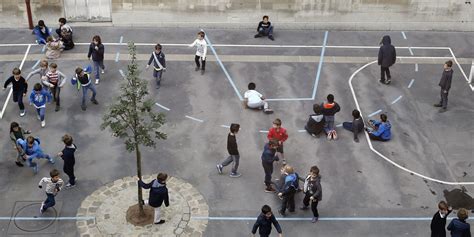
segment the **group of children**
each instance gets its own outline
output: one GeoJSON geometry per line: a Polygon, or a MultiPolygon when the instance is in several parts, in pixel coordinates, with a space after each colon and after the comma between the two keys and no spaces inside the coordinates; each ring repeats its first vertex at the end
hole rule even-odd
{"type": "MultiPolygon", "coordinates": [[[[445,201],[440,201],[438,205],[439,210],[435,213],[433,217],[430,225],[431,233],[431,237],[446,237],[446,224],[448,216],[453,210],[445,201]]],[[[468,211],[464,208],[460,208],[457,214],[457,218],[454,218],[450,223],[447,228],[451,233],[451,237],[471,237],[470,226],[466,221],[468,217],[468,211]]]]}

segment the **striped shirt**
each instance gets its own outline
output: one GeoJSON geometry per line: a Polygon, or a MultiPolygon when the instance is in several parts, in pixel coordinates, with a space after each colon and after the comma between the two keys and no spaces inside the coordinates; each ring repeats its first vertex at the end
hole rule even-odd
{"type": "Polygon", "coordinates": [[[46,73],[46,77],[47,77],[49,82],[55,85],[59,84],[58,83],[59,78],[59,74],[58,71],[54,72],[49,71],[46,73]]]}

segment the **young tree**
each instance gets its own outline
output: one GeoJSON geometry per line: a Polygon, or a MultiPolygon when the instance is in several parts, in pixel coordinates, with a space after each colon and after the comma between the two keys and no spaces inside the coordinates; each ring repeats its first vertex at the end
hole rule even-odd
{"type": "MultiPolygon", "coordinates": [[[[154,103],[148,98],[147,82],[139,78],[140,73],[136,59],[136,47],[133,42],[129,42],[128,47],[131,60],[128,66],[128,72],[125,78],[127,83],[122,83],[120,96],[115,99],[115,103],[111,104],[103,118],[103,122],[101,126],[102,130],[110,128],[114,136],[124,140],[128,152],[135,151],[137,170],[137,175],[140,181],[142,177],[141,170],[141,159],[140,146],[152,147],[156,147],[156,139],[166,139],[166,134],[157,130],[165,123],[165,117],[163,113],[155,113],[152,109],[154,103]]],[[[143,200],[142,195],[142,189],[138,187],[139,212],[140,216],[145,216],[143,205],[140,200],[143,200]]]]}

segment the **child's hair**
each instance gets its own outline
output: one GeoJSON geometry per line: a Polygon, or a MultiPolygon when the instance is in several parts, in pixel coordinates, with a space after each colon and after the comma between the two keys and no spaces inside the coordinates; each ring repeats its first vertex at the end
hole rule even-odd
{"type": "Polygon", "coordinates": [[[270,138],[269,145],[272,146],[278,146],[279,142],[277,139],[273,138],[271,140],[270,138]]]}
{"type": "Polygon", "coordinates": [[[327,96],[327,100],[329,103],[333,103],[334,101],[334,95],[332,94],[328,94],[327,96]]]}
{"type": "Polygon", "coordinates": [[[13,132],[14,127],[15,128],[19,128],[20,127],[18,123],[16,122],[12,122],[10,126],[10,132],[13,132]]]}
{"type": "Polygon", "coordinates": [[[71,146],[73,142],[73,140],[72,136],[68,135],[70,134],[65,134],[62,138],[62,140],[66,146],[71,146]]]}
{"type": "Polygon", "coordinates": [[[168,176],[166,173],[160,173],[157,175],[157,179],[159,183],[163,183],[167,180],[168,176]]]}
{"type": "Polygon", "coordinates": [[[44,21],[43,20],[39,20],[38,22],[38,26],[44,27],[45,25],[44,21]]]}
{"type": "Polygon", "coordinates": [[[440,201],[438,205],[438,208],[441,210],[447,210],[448,208],[448,206],[446,202],[444,201],[440,201]]]}
{"type": "Polygon", "coordinates": [[[101,37],[99,35],[95,35],[93,38],[93,41],[97,41],[99,45],[100,43],[101,45],[101,37]]]}
{"type": "Polygon", "coordinates": [[[199,33],[198,31],[198,35],[204,38],[205,36],[205,32],[204,31],[200,31],[199,33]]]}
{"type": "Polygon", "coordinates": [[[387,120],[387,115],[385,114],[381,114],[380,117],[382,122],[386,122],[387,120]]]}
{"type": "Polygon", "coordinates": [[[40,83],[36,83],[34,86],[34,91],[41,91],[42,89],[42,85],[40,83]]]}
{"type": "Polygon", "coordinates": [[[294,168],[291,166],[287,165],[285,168],[285,172],[289,174],[293,174],[294,172],[294,168]]]}
{"type": "Polygon", "coordinates": [[[33,144],[35,140],[36,139],[32,136],[28,136],[26,140],[28,144],[33,144]]]}
{"type": "Polygon", "coordinates": [[[60,17],[58,21],[63,24],[66,24],[67,22],[67,20],[66,19],[62,17],[61,19],[60,17]]]}
{"type": "Polygon", "coordinates": [[[52,178],[58,176],[59,176],[60,172],[56,169],[54,169],[50,171],[50,177],[52,178]]]}
{"type": "Polygon", "coordinates": [[[271,212],[271,207],[267,205],[263,205],[261,209],[261,210],[263,214],[267,214],[267,213],[271,212]]]}
{"type": "Polygon", "coordinates": [[[316,173],[314,174],[319,175],[319,171],[320,172],[318,167],[315,165],[316,166],[312,166],[310,169],[310,172],[312,173],[316,173]]]}
{"type": "Polygon", "coordinates": [[[354,109],[352,112],[352,116],[357,119],[360,118],[360,112],[358,110],[354,109]]]}
{"type": "Polygon", "coordinates": [[[46,40],[48,42],[53,42],[54,40],[52,36],[48,36],[46,40]]]}
{"type": "Polygon", "coordinates": [[[40,67],[48,67],[48,61],[45,59],[44,59],[40,61],[40,67]]]}
{"type": "Polygon", "coordinates": [[[251,81],[248,85],[248,89],[251,90],[255,90],[256,86],[256,84],[252,82],[251,81]]]}
{"type": "Polygon", "coordinates": [[[276,126],[281,126],[282,122],[279,118],[276,118],[273,122],[273,124],[278,125],[276,126]]]}
{"type": "Polygon", "coordinates": [[[451,60],[446,61],[445,63],[448,67],[452,67],[453,63],[451,60]]]}
{"type": "Polygon", "coordinates": [[[467,219],[468,217],[468,212],[465,208],[461,208],[458,210],[457,217],[462,221],[463,221],[467,219]]]}
{"type": "Polygon", "coordinates": [[[57,68],[57,64],[56,63],[52,63],[48,66],[51,68],[56,69],[57,68]]]}
{"type": "Polygon", "coordinates": [[[232,123],[230,126],[230,132],[233,133],[238,132],[240,127],[240,125],[238,124],[232,123]]]}
{"type": "Polygon", "coordinates": [[[12,70],[12,74],[15,75],[20,75],[21,74],[21,70],[19,68],[15,68],[12,70]]]}
{"type": "Polygon", "coordinates": [[[84,70],[80,67],[78,67],[75,69],[75,73],[78,75],[84,70]]]}
{"type": "Polygon", "coordinates": [[[314,103],[313,108],[314,113],[318,114],[322,112],[321,106],[319,104],[315,104],[314,103]]]}
{"type": "Polygon", "coordinates": [[[160,44],[156,44],[155,46],[155,50],[161,50],[162,49],[162,45],[160,44]]]}
{"type": "Polygon", "coordinates": [[[267,19],[268,21],[269,17],[266,15],[264,15],[262,19],[263,20],[267,19]]]}

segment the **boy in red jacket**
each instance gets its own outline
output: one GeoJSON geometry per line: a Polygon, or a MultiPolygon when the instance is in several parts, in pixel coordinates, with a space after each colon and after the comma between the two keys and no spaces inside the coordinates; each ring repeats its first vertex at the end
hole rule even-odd
{"type": "Polygon", "coordinates": [[[288,139],[288,135],[286,129],[282,127],[281,128],[282,121],[278,118],[273,121],[273,126],[269,131],[267,138],[270,140],[274,139],[278,140],[279,145],[277,149],[277,156],[282,159],[284,165],[285,163],[286,165],[286,161],[283,154],[284,153],[283,148],[283,143],[288,139]]]}

